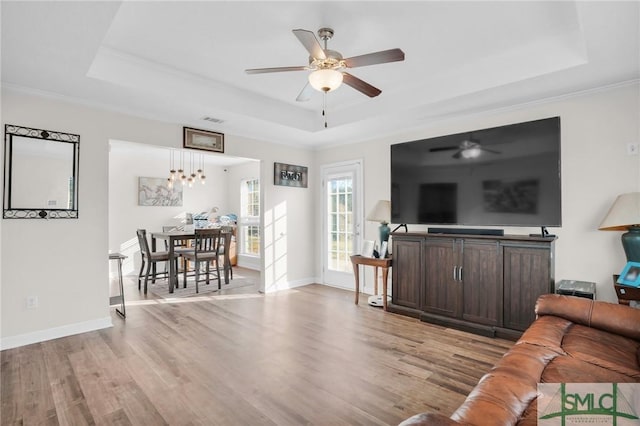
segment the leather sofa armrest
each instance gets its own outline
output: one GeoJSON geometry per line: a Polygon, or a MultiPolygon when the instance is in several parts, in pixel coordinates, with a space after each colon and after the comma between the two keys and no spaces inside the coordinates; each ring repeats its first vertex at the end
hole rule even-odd
{"type": "Polygon", "coordinates": [[[599,329],[640,341],[640,309],[635,309],[627,306],[577,297],[552,294],[544,294],[537,299],[535,310],[537,316],[551,315],[564,318],[575,323],[599,329]]]}
{"type": "Polygon", "coordinates": [[[450,418],[438,413],[421,413],[408,418],[398,425],[401,426],[461,426],[461,424],[450,418]]]}

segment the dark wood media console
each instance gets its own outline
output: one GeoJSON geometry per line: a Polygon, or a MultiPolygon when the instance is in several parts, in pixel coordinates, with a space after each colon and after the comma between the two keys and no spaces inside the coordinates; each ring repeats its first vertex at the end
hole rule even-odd
{"type": "Polygon", "coordinates": [[[393,233],[392,303],[388,307],[389,311],[418,318],[423,321],[460,329],[484,335],[515,339],[535,320],[534,306],[539,295],[554,292],[554,238],[511,235],[500,236],[482,235],[411,233],[393,233]]]}

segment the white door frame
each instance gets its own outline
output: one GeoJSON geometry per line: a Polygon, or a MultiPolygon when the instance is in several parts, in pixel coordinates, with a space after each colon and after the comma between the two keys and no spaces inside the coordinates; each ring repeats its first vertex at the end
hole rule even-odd
{"type": "Polygon", "coordinates": [[[326,213],[328,209],[327,203],[326,184],[328,175],[342,172],[353,172],[355,181],[353,187],[354,196],[352,201],[353,211],[352,215],[353,221],[353,248],[354,254],[358,252],[361,245],[364,228],[363,199],[364,201],[362,176],[363,164],[363,159],[356,159],[342,162],[333,163],[321,166],[322,202],[321,200],[322,210],[321,219],[322,223],[321,232],[321,237],[322,241],[321,248],[322,252],[321,267],[322,274],[321,281],[323,284],[353,290],[354,286],[354,282],[353,271],[351,270],[341,279],[337,281],[332,278],[328,280],[328,276],[334,276],[340,272],[329,272],[327,263],[328,241],[328,222],[326,213]]]}

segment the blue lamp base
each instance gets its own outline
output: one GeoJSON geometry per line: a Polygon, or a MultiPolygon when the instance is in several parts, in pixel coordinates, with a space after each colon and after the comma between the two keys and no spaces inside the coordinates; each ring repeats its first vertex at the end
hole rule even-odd
{"type": "Polygon", "coordinates": [[[640,226],[629,226],[628,231],[621,236],[622,243],[627,259],[627,261],[640,262],[640,226]]]}

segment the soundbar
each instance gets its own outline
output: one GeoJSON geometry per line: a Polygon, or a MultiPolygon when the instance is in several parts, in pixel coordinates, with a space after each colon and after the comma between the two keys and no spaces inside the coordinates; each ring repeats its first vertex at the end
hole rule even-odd
{"type": "Polygon", "coordinates": [[[435,234],[453,234],[476,235],[504,236],[504,229],[489,229],[467,228],[428,228],[428,233],[435,234]]]}

